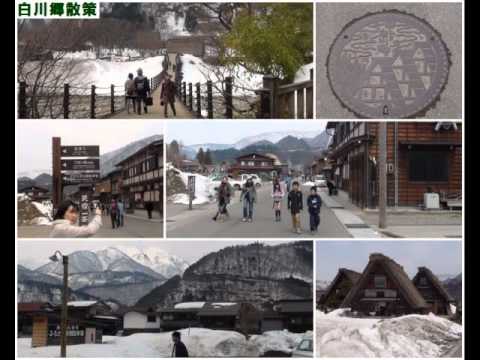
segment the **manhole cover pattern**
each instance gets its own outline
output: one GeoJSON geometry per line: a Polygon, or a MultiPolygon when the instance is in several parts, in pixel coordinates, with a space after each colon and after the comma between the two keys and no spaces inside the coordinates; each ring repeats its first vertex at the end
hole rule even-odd
{"type": "Polygon", "coordinates": [[[437,31],[425,21],[412,15],[396,11],[385,11],[385,12],[369,14],[353,21],[344,27],[331,46],[327,62],[327,73],[333,91],[342,104],[358,116],[366,118],[402,118],[413,117],[425,111],[435,103],[447,82],[450,64],[448,49],[437,31]]]}

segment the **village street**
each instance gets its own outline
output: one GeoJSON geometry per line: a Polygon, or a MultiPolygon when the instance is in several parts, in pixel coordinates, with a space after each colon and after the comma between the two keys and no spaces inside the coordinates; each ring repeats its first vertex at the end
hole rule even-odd
{"type": "MultiPolygon", "coordinates": [[[[124,223],[123,227],[112,229],[110,216],[102,216],[102,221],[103,225],[97,233],[92,237],[97,238],[161,238],[163,235],[163,221],[158,214],[154,214],[154,218],[150,220],[146,217],[146,215],[141,212],[137,214],[125,214],[124,223]]],[[[18,237],[23,238],[48,238],[51,231],[52,227],[47,225],[30,225],[26,226],[18,226],[18,237]]]]}
{"type": "Polygon", "coordinates": [[[287,209],[287,201],[285,197],[282,206],[282,222],[274,222],[274,210],[272,209],[271,184],[266,184],[257,190],[257,201],[255,205],[252,223],[242,223],[242,205],[239,201],[240,192],[236,191],[228,210],[231,218],[220,223],[212,220],[217,208],[216,203],[205,205],[195,206],[190,212],[187,205],[167,204],[167,237],[184,237],[188,238],[195,237],[205,238],[216,237],[232,237],[249,238],[272,237],[278,238],[291,237],[299,237],[346,238],[351,236],[342,224],[337,219],[333,212],[326,206],[322,207],[320,225],[318,233],[311,235],[309,229],[309,216],[305,205],[309,187],[301,187],[304,195],[304,210],[301,216],[302,235],[292,233],[291,216],[287,209]]]}

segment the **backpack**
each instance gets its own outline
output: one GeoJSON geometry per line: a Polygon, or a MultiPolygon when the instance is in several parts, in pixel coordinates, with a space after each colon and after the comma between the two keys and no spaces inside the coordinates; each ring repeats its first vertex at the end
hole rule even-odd
{"type": "Polygon", "coordinates": [[[132,96],[135,92],[136,88],[135,82],[133,80],[129,80],[127,84],[127,94],[128,96],[132,96]]]}

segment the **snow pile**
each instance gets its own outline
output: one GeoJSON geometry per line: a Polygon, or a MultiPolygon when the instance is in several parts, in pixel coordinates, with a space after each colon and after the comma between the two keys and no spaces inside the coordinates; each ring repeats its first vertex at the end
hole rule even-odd
{"type": "MultiPolygon", "coordinates": [[[[122,61],[126,61],[131,58],[140,57],[141,55],[138,50],[126,48],[120,49],[115,48],[111,49],[100,48],[99,52],[99,56],[102,57],[113,56],[111,57],[122,61]]],[[[88,60],[95,60],[97,55],[96,50],[85,50],[83,51],[78,51],[61,54],[54,52],[54,56],[64,56],[65,59],[88,60]]]]}
{"type": "Polygon", "coordinates": [[[408,315],[395,318],[382,319],[374,318],[354,318],[346,316],[348,310],[342,309],[326,314],[317,310],[316,323],[316,337],[317,355],[323,357],[440,357],[461,339],[462,333],[462,327],[455,323],[432,314],[426,315],[408,315]]]}
{"type": "Polygon", "coordinates": [[[205,302],[185,302],[183,303],[179,303],[174,306],[175,309],[196,309],[203,308],[203,307],[205,304],[205,302]]]}
{"type": "Polygon", "coordinates": [[[303,185],[306,186],[315,186],[315,183],[311,181],[306,181],[308,182],[304,182],[303,185]]]}
{"type": "Polygon", "coordinates": [[[310,80],[310,70],[314,68],[313,62],[308,64],[304,65],[296,72],[294,80],[294,83],[296,83],[310,80]]]}
{"type": "MultiPolygon", "coordinates": [[[[219,80],[223,80],[225,77],[230,76],[234,79],[233,94],[235,96],[243,96],[247,95],[251,96],[255,96],[254,91],[263,87],[263,75],[251,73],[240,66],[236,66],[232,69],[220,66],[216,66],[207,64],[201,59],[192,55],[186,54],[182,56],[182,63],[183,81],[194,84],[200,82],[203,86],[210,79],[214,84],[219,80]]],[[[212,91],[214,95],[220,95],[220,91],[214,87],[212,91]]]]}
{"type": "MultiPolygon", "coordinates": [[[[237,332],[231,331],[213,330],[200,328],[180,329],[182,340],[188,349],[190,357],[257,357],[264,354],[265,349],[288,352],[301,341],[302,335],[279,331],[268,332],[262,335],[256,335],[247,340],[245,336],[237,332]]],[[[100,358],[123,357],[151,357],[160,358],[171,357],[172,349],[171,332],[153,333],[135,334],[125,337],[103,336],[103,344],[68,345],[68,357],[95,357],[100,358]]],[[[31,338],[18,338],[18,356],[23,357],[59,357],[59,346],[52,346],[31,348],[31,338]]]]}
{"type": "Polygon", "coordinates": [[[18,218],[17,216],[18,225],[50,225],[52,217],[52,209],[47,202],[41,203],[31,201],[30,197],[22,193],[17,195],[17,200],[18,218]]]}
{"type": "Polygon", "coordinates": [[[42,203],[36,202],[32,202],[32,205],[34,205],[38,211],[44,215],[47,218],[51,220],[53,220],[53,203],[49,201],[43,201],[42,203]]]}
{"type": "Polygon", "coordinates": [[[307,332],[306,334],[292,333],[287,330],[269,331],[265,332],[261,335],[254,335],[248,340],[252,345],[257,348],[259,353],[263,354],[269,351],[281,351],[286,353],[290,353],[301,341],[305,335],[313,336],[313,332],[307,332]]]}
{"type": "MultiPolygon", "coordinates": [[[[198,174],[186,172],[183,172],[173,167],[170,167],[170,170],[175,171],[178,176],[179,176],[186,187],[187,187],[188,183],[188,176],[195,176],[195,197],[193,201],[193,205],[198,205],[208,203],[214,198],[215,194],[215,190],[213,185],[211,181],[208,177],[198,174]]],[[[171,197],[168,199],[175,204],[180,204],[189,205],[189,198],[188,194],[180,193],[169,196],[171,197]]]]}

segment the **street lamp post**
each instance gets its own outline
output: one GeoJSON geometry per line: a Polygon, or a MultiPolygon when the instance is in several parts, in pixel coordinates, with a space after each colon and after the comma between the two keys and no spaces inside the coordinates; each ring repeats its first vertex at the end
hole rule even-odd
{"type": "Polygon", "coordinates": [[[68,310],[68,305],[67,307],[68,299],[68,256],[63,255],[58,249],[49,259],[57,263],[59,261],[59,257],[57,257],[57,253],[61,256],[62,260],[63,268],[63,284],[62,297],[61,320],[61,338],[60,340],[61,354],[60,356],[64,358],[66,357],[67,336],[68,310]]]}

